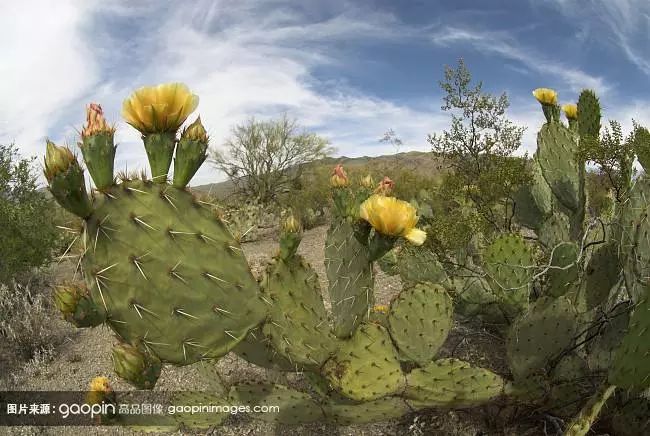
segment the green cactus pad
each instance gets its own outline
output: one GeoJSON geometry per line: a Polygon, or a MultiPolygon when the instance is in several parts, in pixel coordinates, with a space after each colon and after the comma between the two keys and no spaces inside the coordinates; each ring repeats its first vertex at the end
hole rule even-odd
{"type": "Polygon", "coordinates": [[[515,379],[527,377],[541,370],[542,371],[552,357],[556,357],[563,350],[572,344],[578,323],[575,310],[570,300],[565,296],[554,299],[547,297],[542,297],[535,302],[526,313],[522,314],[511,326],[506,342],[506,348],[509,364],[515,379]]]}
{"type": "Polygon", "coordinates": [[[419,282],[442,283],[447,279],[447,275],[434,252],[430,248],[408,245],[404,245],[399,254],[397,268],[401,278],[402,282],[405,286],[411,286],[419,282]]]}
{"type": "Polygon", "coordinates": [[[556,297],[564,295],[571,289],[578,278],[578,267],[577,262],[579,251],[577,244],[570,242],[567,242],[556,245],[552,252],[551,264],[546,276],[547,280],[547,291],[549,295],[556,297]]]}
{"type": "Polygon", "coordinates": [[[347,397],[359,401],[368,401],[399,393],[404,387],[405,379],[400,367],[397,352],[386,329],[376,324],[363,324],[349,340],[344,341],[335,355],[325,363],[322,372],[333,387],[347,397]]]}
{"type": "Polygon", "coordinates": [[[528,305],[531,279],[533,275],[534,258],[531,250],[520,236],[512,234],[505,234],[498,237],[484,249],[483,256],[486,277],[494,293],[501,301],[524,310],[528,305]]]}
{"type": "Polygon", "coordinates": [[[564,417],[571,417],[580,411],[584,398],[589,396],[593,388],[589,378],[589,370],[584,359],[575,353],[571,353],[562,358],[551,372],[550,389],[548,396],[545,402],[547,408],[556,415],[564,417]]]}
{"type": "Polygon", "coordinates": [[[280,354],[272,345],[270,340],[262,331],[259,326],[249,332],[247,336],[233,348],[232,352],[239,356],[250,363],[264,368],[283,371],[296,371],[300,369],[296,363],[292,363],[285,357],[280,354]]]}
{"type": "Polygon", "coordinates": [[[432,360],[446,339],[452,327],[453,304],[451,299],[442,286],[429,283],[420,283],[414,287],[404,290],[392,300],[388,316],[389,330],[391,336],[398,348],[401,356],[420,365],[425,365],[432,360]]]}
{"type": "Polygon", "coordinates": [[[584,273],[586,306],[588,310],[595,308],[607,299],[613,286],[618,282],[621,269],[618,252],[618,244],[612,243],[606,243],[597,248],[592,254],[584,273]]]}
{"type": "Polygon", "coordinates": [[[266,305],[259,297],[258,286],[250,271],[241,249],[223,223],[185,191],[141,180],[128,180],[108,190],[95,201],[95,212],[87,219],[86,250],[83,262],[87,285],[96,304],[107,311],[107,324],[126,342],[133,344],[140,343],[164,361],[181,365],[193,363],[204,357],[216,358],[226,354],[254,327],[266,316],[266,305]]]}
{"type": "Polygon", "coordinates": [[[270,317],[263,327],[264,334],[269,338],[274,348],[291,362],[301,367],[320,367],[335,349],[335,339],[331,333],[316,273],[300,256],[294,256],[285,260],[274,258],[268,266],[261,284],[262,296],[266,303],[271,303],[269,310],[270,317]]]}
{"type": "Polygon", "coordinates": [[[522,185],[515,195],[515,215],[519,223],[531,229],[538,230],[546,219],[551,215],[553,207],[553,194],[545,179],[543,178],[539,164],[536,159],[533,159],[531,169],[532,182],[529,184],[522,185]]]}
{"type": "Polygon", "coordinates": [[[580,95],[577,103],[578,111],[578,130],[581,142],[596,141],[599,137],[601,126],[601,110],[599,100],[593,90],[583,90],[580,95]]]}
{"type": "Polygon", "coordinates": [[[537,134],[537,159],[541,167],[543,176],[557,199],[566,207],[575,213],[581,208],[580,181],[580,172],[577,159],[578,145],[577,136],[562,124],[557,122],[545,123],[537,134]]]}
{"type": "Polygon", "coordinates": [[[350,337],[359,324],[368,318],[368,310],[374,303],[374,296],[373,291],[374,279],[370,254],[367,246],[359,242],[355,236],[353,226],[343,219],[334,219],[327,233],[325,252],[325,266],[329,284],[328,288],[334,321],[334,334],[340,338],[350,337]]]}
{"type": "Polygon", "coordinates": [[[307,394],[292,389],[282,385],[259,383],[242,383],[231,386],[228,400],[233,404],[265,407],[279,407],[279,411],[275,412],[270,410],[266,413],[250,413],[254,418],[270,422],[277,422],[285,424],[301,424],[324,420],[322,408],[307,394]]]}
{"type": "Polygon", "coordinates": [[[409,405],[414,408],[433,407],[445,407],[460,408],[477,406],[497,397],[504,392],[504,382],[502,378],[489,370],[472,366],[466,362],[455,359],[442,359],[430,363],[425,367],[416,369],[407,375],[407,385],[404,395],[409,405]]]}
{"type": "Polygon", "coordinates": [[[620,248],[622,252],[627,254],[624,264],[624,270],[626,286],[635,301],[639,300],[646,286],[650,284],[650,223],[647,218],[650,214],[650,178],[644,176],[637,179],[623,208],[620,219],[622,230],[620,248]]]}
{"type": "Polygon", "coordinates": [[[611,383],[621,388],[638,391],[650,388],[650,288],[646,288],[646,292],[636,305],[630,319],[628,330],[615,354],[612,365],[610,368],[608,378],[611,383]]]}
{"type": "Polygon", "coordinates": [[[323,404],[326,419],[338,425],[355,425],[367,423],[378,422],[401,417],[411,412],[411,410],[404,400],[398,397],[386,397],[375,400],[364,402],[357,404],[351,401],[339,401],[331,400],[323,404]]]}
{"type": "Polygon", "coordinates": [[[555,212],[545,220],[538,232],[539,241],[550,250],[557,245],[570,240],[570,225],[569,220],[565,214],[559,212],[555,212]]]}
{"type": "Polygon", "coordinates": [[[501,308],[499,300],[493,292],[486,280],[480,277],[468,277],[466,278],[453,278],[451,282],[454,290],[454,310],[461,315],[468,318],[480,317],[485,324],[500,325],[507,323],[506,315],[503,313],[508,308],[501,308]]]}
{"type": "Polygon", "coordinates": [[[629,302],[624,302],[619,304],[608,313],[609,321],[602,324],[597,324],[587,331],[586,337],[594,337],[584,345],[587,353],[587,361],[590,368],[594,371],[607,371],[610,367],[613,361],[614,354],[626,333],[629,324],[630,316],[630,306],[629,302]]]}

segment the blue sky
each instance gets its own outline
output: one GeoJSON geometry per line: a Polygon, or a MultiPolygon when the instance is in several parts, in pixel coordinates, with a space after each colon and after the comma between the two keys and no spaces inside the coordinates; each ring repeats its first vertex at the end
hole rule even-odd
{"type": "MultiPolygon", "coordinates": [[[[84,105],[91,101],[101,103],[110,121],[117,121],[117,169],[147,167],[138,133],[120,120],[121,101],[137,87],[171,81],[184,81],[201,99],[197,110],[212,136],[211,147],[219,148],[233,126],[252,116],[269,119],[286,112],[305,128],[327,137],[340,155],[354,156],[393,153],[395,148],[378,140],[391,127],[404,142],[402,150],[429,150],[426,135],[449,127],[449,114],[441,112],[442,94],[438,86],[446,65],[454,65],[462,56],[473,75],[489,92],[509,94],[511,105],[508,115],[515,123],[528,127],[520,153],[535,150],[534,135],[544,119],[530,91],[541,86],[557,88],[562,103],[575,101],[581,88],[593,88],[600,94],[605,118],[617,119],[629,128],[632,118],[650,126],[650,3],[646,0],[590,0],[398,1],[394,0],[316,1],[193,1],[3,0],[0,24],[4,36],[0,39],[0,143],[15,142],[24,155],[43,155],[45,137],[74,146],[84,118],[84,105]]],[[[192,183],[201,184],[224,178],[206,163],[192,183]]]]}

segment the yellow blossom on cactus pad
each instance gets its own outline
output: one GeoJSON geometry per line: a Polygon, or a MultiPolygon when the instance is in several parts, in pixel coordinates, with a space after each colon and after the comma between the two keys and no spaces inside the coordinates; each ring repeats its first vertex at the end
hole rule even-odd
{"type": "Polygon", "coordinates": [[[374,192],[376,194],[387,196],[391,195],[395,184],[395,182],[387,176],[385,176],[378,186],[374,192]]]}
{"type": "Polygon", "coordinates": [[[101,133],[107,133],[112,134],[115,132],[115,128],[109,125],[104,117],[101,105],[94,103],[90,103],[86,109],[86,123],[83,127],[81,134],[82,138],[101,133]]]}
{"type": "Polygon", "coordinates": [[[562,109],[566,116],[568,120],[577,120],[578,114],[578,109],[576,104],[566,104],[562,106],[562,109]]]}
{"type": "Polygon", "coordinates": [[[550,105],[557,105],[557,93],[555,90],[547,88],[538,88],[533,91],[534,96],[541,104],[550,105]]]}
{"type": "Polygon", "coordinates": [[[191,93],[188,87],[181,83],[168,83],[155,86],[138,88],[129,98],[123,101],[122,115],[127,122],[144,134],[168,132],[176,132],[186,119],[198,107],[199,97],[191,93]]]}
{"type": "Polygon", "coordinates": [[[90,391],[95,392],[105,392],[107,393],[112,391],[108,377],[103,376],[99,376],[92,379],[89,385],[90,391]]]}
{"type": "Polygon", "coordinates": [[[398,199],[377,194],[373,194],[360,205],[360,217],[369,223],[378,232],[384,235],[396,237],[399,236],[403,237],[416,245],[420,245],[426,240],[426,233],[422,230],[415,228],[418,220],[416,210],[410,203],[398,199]]]}
{"type": "Polygon", "coordinates": [[[373,311],[375,312],[384,313],[384,314],[388,313],[388,309],[389,309],[387,305],[376,305],[373,307],[373,311]]]}
{"type": "Polygon", "coordinates": [[[337,164],[333,170],[333,173],[330,179],[330,185],[335,188],[349,186],[349,181],[347,175],[344,170],[342,164],[337,164]]]}

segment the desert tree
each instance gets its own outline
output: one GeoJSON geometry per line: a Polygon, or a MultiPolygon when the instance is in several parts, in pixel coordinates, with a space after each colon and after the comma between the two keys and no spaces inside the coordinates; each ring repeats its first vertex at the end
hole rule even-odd
{"type": "Polygon", "coordinates": [[[520,186],[530,180],[526,157],[514,157],[513,153],[520,147],[525,127],[516,126],[505,116],[510,103],[505,92],[497,96],[484,91],[482,81],[472,85],[472,75],[461,58],[457,68],[445,66],[444,79],[439,84],[444,93],[442,110],[451,113],[451,124],[449,130],[427,136],[433,152],[443,157],[450,171],[445,172],[445,178],[440,192],[445,200],[462,198],[460,202],[475,208],[485,230],[490,231],[510,230],[515,206],[514,195],[520,186]]]}
{"type": "Polygon", "coordinates": [[[309,163],[330,155],[334,150],[326,139],[301,129],[295,120],[290,119],[285,115],[276,120],[262,121],[251,118],[244,123],[234,127],[222,150],[212,151],[212,160],[216,167],[227,175],[234,185],[237,193],[252,198],[256,198],[264,204],[276,199],[278,195],[294,186],[301,176],[304,168],[309,163]]]}
{"type": "Polygon", "coordinates": [[[58,214],[57,209],[43,191],[38,188],[33,159],[21,158],[15,146],[0,144],[0,242],[0,283],[8,283],[14,279],[19,279],[22,274],[28,272],[31,268],[43,266],[49,262],[58,247],[60,240],[55,224],[58,214]]]}

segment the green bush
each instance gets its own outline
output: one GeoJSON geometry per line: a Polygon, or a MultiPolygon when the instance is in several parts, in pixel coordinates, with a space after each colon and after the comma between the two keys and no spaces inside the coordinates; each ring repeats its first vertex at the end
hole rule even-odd
{"type": "Polygon", "coordinates": [[[12,145],[0,145],[0,242],[0,283],[7,283],[14,278],[18,278],[32,268],[42,266],[50,262],[61,241],[55,227],[55,220],[60,214],[46,194],[37,188],[32,159],[23,159],[18,156],[16,148],[12,145]]]}

